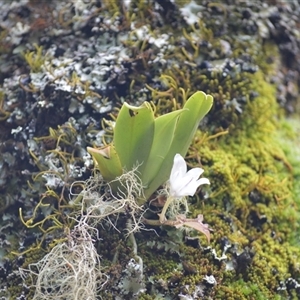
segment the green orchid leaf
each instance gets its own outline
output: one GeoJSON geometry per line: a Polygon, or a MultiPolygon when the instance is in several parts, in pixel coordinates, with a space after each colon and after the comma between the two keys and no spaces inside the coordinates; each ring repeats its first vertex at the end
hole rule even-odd
{"type": "Polygon", "coordinates": [[[182,114],[178,122],[175,133],[170,153],[171,158],[172,162],[176,153],[182,154],[183,158],[186,154],[195,134],[200,122],[203,118],[210,110],[212,106],[213,102],[213,97],[210,95],[206,95],[203,91],[198,91],[189,98],[185,104],[183,108],[188,110],[186,113],[182,114]]]}
{"type": "Polygon", "coordinates": [[[149,155],[153,139],[154,131],[154,116],[152,108],[148,102],[144,102],[141,106],[135,107],[130,105],[125,102],[122,107],[118,115],[115,125],[113,143],[120,159],[122,167],[127,170],[131,170],[139,164],[138,171],[142,173],[149,155]]]}
{"type": "Polygon", "coordinates": [[[180,153],[183,157],[185,156],[196,131],[201,120],[209,111],[211,109],[213,102],[213,98],[211,95],[207,95],[203,92],[198,91],[189,98],[183,107],[184,111],[180,116],[176,126],[172,143],[166,156],[158,172],[144,192],[146,199],[149,198],[154,191],[169,178],[170,172],[173,164],[173,160],[176,153],[180,153]]]}
{"type": "Polygon", "coordinates": [[[113,180],[117,177],[122,175],[123,172],[120,160],[116,151],[113,146],[114,145],[109,145],[101,149],[95,149],[87,146],[87,150],[91,155],[96,162],[101,174],[106,181],[109,182],[113,180]]]}
{"type": "Polygon", "coordinates": [[[170,147],[173,140],[175,130],[179,115],[184,111],[182,110],[178,110],[162,115],[155,119],[154,124],[154,134],[153,141],[149,156],[142,174],[142,181],[145,186],[148,186],[149,182],[154,178],[159,171],[162,164],[168,152],[170,147]]]}

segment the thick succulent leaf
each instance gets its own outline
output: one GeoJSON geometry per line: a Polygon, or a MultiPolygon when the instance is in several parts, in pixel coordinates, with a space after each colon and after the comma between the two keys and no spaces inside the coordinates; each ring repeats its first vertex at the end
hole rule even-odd
{"type": "Polygon", "coordinates": [[[123,168],[130,170],[139,165],[138,171],[142,173],[149,155],[153,139],[154,131],[154,116],[152,108],[150,104],[146,102],[138,107],[131,106],[125,102],[122,107],[117,118],[114,130],[114,134],[113,143],[118,154],[123,168]]]}
{"type": "Polygon", "coordinates": [[[153,141],[148,159],[146,163],[145,168],[142,174],[142,180],[143,184],[147,187],[150,181],[156,176],[159,171],[164,160],[169,150],[173,140],[175,130],[179,115],[184,111],[182,110],[177,110],[167,114],[162,115],[155,119],[154,124],[154,134],[153,141]]]}
{"type": "Polygon", "coordinates": [[[110,182],[123,173],[121,163],[117,153],[112,144],[107,146],[101,149],[96,149],[89,147],[87,147],[87,151],[91,154],[94,160],[96,161],[98,169],[99,169],[101,174],[106,181],[110,182]]]}
{"type": "Polygon", "coordinates": [[[208,113],[212,106],[213,102],[213,98],[211,95],[207,95],[203,92],[198,91],[189,98],[183,107],[184,111],[180,116],[176,126],[172,143],[159,171],[150,184],[145,190],[145,197],[149,198],[154,191],[162,184],[167,181],[169,177],[173,162],[174,157],[176,153],[180,154],[184,157],[185,156],[196,131],[198,127],[200,120],[208,113]]]}
{"type": "Polygon", "coordinates": [[[213,102],[213,97],[210,95],[206,95],[204,92],[198,91],[189,98],[183,108],[188,110],[180,117],[176,128],[172,145],[170,153],[170,157],[171,161],[173,161],[175,154],[178,153],[184,157],[186,154],[195,134],[200,122],[203,118],[210,110],[212,106],[213,102]]]}

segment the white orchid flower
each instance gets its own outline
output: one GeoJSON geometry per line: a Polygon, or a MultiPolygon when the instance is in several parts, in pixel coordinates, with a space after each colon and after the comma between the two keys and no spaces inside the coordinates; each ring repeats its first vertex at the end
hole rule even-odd
{"type": "Polygon", "coordinates": [[[171,203],[175,200],[187,196],[193,196],[196,192],[197,188],[201,185],[206,184],[210,184],[210,181],[206,178],[198,178],[203,174],[204,170],[200,168],[194,168],[188,171],[187,170],[187,165],[184,159],[180,154],[176,154],[174,158],[173,165],[170,176],[169,180],[169,184],[170,188],[169,195],[162,209],[161,213],[158,214],[160,224],[167,225],[175,226],[177,228],[184,226],[190,227],[204,233],[209,243],[210,240],[210,230],[208,225],[203,223],[203,215],[199,215],[194,219],[188,219],[184,214],[180,214],[175,216],[175,220],[168,220],[166,217],[166,213],[171,203]]]}
{"type": "Polygon", "coordinates": [[[180,154],[175,154],[174,160],[169,181],[170,189],[170,195],[174,198],[180,198],[186,196],[193,196],[196,192],[197,188],[201,185],[206,184],[211,184],[207,178],[199,178],[204,171],[203,169],[199,168],[194,168],[188,171],[187,170],[187,165],[184,159],[180,154]]]}

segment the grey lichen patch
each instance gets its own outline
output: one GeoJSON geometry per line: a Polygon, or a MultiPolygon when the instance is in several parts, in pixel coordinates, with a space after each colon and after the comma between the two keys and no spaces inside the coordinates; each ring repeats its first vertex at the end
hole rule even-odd
{"type": "Polygon", "coordinates": [[[141,294],[146,291],[144,286],[143,273],[143,266],[142,264],[137,262],[133,259],[131,259],[126,266],[126,268],[123,272],[121,279],[118,285],[123,295],[126,296],[132,295],[133,298],[135,298],[140,294],[141,294]]]}

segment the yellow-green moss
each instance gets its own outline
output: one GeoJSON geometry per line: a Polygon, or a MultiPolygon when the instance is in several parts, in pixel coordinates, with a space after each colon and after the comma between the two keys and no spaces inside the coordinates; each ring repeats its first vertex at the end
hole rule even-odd
{"type": "Polygon", "coordinates": [[[29,66],[31,71],[34,72],[40,72],[44,63],[46,60],[45,56],[43,54],[43,47],[36,44],[34,44],[35,50],[36,51],[26,51],[24,54],[24,58],[29,66]]]}

